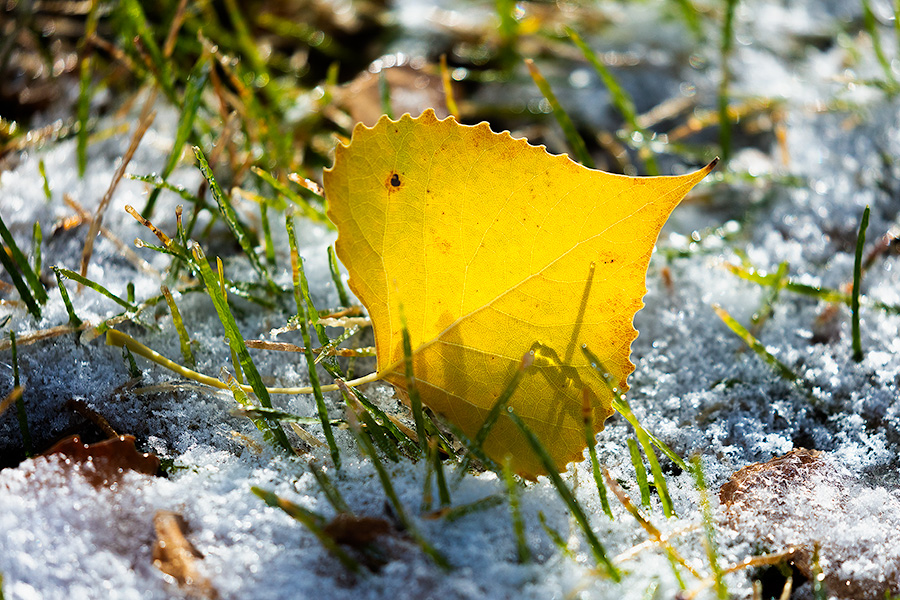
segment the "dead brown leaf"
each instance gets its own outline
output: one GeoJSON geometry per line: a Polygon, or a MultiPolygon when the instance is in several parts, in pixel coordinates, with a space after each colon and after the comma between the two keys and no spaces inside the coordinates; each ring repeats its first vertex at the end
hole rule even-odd
{"type": "Polygon", "coordinates": [[[156,568],[175,579],[181,589],[187,593],[189,597],[213,600],[220,596],[210,581],[197,569],[197,562],[204,557],[186,537],[188,530],[187,522],[182,515],[174,512],[161,510],[156,513],[153,521],[157,539],[153,549],[153,563],[156,568]]]}

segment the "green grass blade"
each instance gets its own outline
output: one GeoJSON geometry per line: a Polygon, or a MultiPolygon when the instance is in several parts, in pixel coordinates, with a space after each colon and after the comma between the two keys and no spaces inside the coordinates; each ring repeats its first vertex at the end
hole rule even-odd
{"type": "MultiPolygon", "coordinates": [[[[349,59],[351,54],[331,36],[312,24],[300,23],[285,19],[279,15],[265,12],[257,16],[255,25],[269,30],[280,36],[288,38],[294,38],[318,52],[334,58],[349,59]]],[[[330,99],[323,99],[322,105],[330,105],[330,99]]]]}
{"type": "Polygon", "coordinates": [[[140,181],[156,188],[160,188],[165,189],[174,193],[181,197],[186,202],[193,204],[197,203],[198,199],[196,195],[182,186],[172,184],[162,179],[157,174],[139,175],[126,173],[124,177],[134,180],[140,181]]]}
{"type": "Polygon", "coordinates": [[[655,488],[663,509],[664,514],[667,518],[675,516],[673,504],[668,489],[667,483],[651,441],[645,430],[641,429],[635,429],[635,433],[640,444],[647,458],[653,478],[655,488]]]}
{"type": "Polygon", "coordinates": [[[714,311],[731,330],[746,343],[748,347],[782,377],[792,383],[812,401],[816,400],[806,382],[790,368],[779,360],[765,348],[765,346],[742,325],[731,316],[725,309],[718,305],[713,305],[714,311]]]}
{"type": "Polygon", "coordinates": [[[254,74],[265,82],[269,82],[271,78],[268,71],[268,67],[261,55],[249,27],[243,14],[240,9],[244,3],[239,4],[234,0],[225,0],[225,6],[230,20],[235,32],[237,43],[241,50],[243,55],[249,62],[254,74]]]}
{"type": "Polygon", "coordinates": [[[350,508],[337,488],[324,471],[312,463],[308,464],[309,471],[316,480],[320,488],[325,494],[328,501],[337,513],[351,513],[350,508]]]}
{"type": "Polygon", "coordinates": [[[585,440],[589,453],[593,477],[595,482],[603,511],[610,519],[614,518],[610,506],[606,487],[603,482],[596,450],[596,441],[593,424],[593,412],[588,397],[585,395],[585,400],[582,410],[584,425],[585,440]]]}
{"type": "MultiPolygon", "coordinates": [[[[201,55],[188,76],[177,130],[172,148],[161,174],[161,179],[166,180],[174,170],[181,158],[183,149],[193,130],[194,121],[200,106],[203,91],[209,78],[209,61],[205,55],[201,55]]],[[[161,188],[157,186],[151,193],[141,214],[148,219],[152,218],[152,214],[161,188]]]]}
{"type": "Polygon", "coordinates": [[[642,435],[646,435],[653,445],[665,454],[674,463],[683,470],[688,470],[688,467],[684,460],[668,447],[665,443],[643,427],[631,409],[629,404],[623,398],[613,402],[614,409],[625,417],[636,431],[640,431],[642,435]]]}
{"type": "Polygon", "coordinates": [[[82,325],[83,321],[76,315],[75,311],[62,278],[57,267],[54,267],[53,270],[57,280],[57,286],[67,312],[69,317],[69,322],[73,328],[77,328],[82,325]]]}
{"type": "Polygon", "coordinates": [[[616,582],[621,581],[621,574],[607,555],[604,547],[591,528],[587,517],[572,493],[565,484],[552,458],[535,435],[513,411],[508,410],[509,417],[519,429],[547,472],[548,477],[580,526],[586,538],[598,565],[605,569],[606,573],[616,582]]]}
{"type": "Polygon", "coordinates": [[[27,284],[22,277],[13,260],[8,254],[3,247],[0,247],[0,263],[8,273],[22,300],[25,304],[28,310],[36,320],[40,320],[42,315],[40,307],[35,300],[27,284]]]}
{"type": "MultiPolygon", "coordinates": [[[[852,294],[847,294],[838,290],[800,283],[789,279],[780,283],[777,273],[763,274],[757,271],[728,263],[725,263],[725,267],[731,272],[741,278],[759,285],[772,287],[782,285],[785,290],[795,293],[816,298],[825,302],[840,303],[852,308],[852,294]]],[[[860,298],[860,305],[881,310],[888,314],[900,314],[900,306],[888,304],[877,301],[870,301],[860,298]]]]}
{"type": "Polygon", "coordinates": [[[187,332],[179,309],[175,300],[167,286],[163,285],[161,291],[170,310],[174,325],[179,338],[181,353],[186,364],[193,367],[197,364],[193,354],[190,343],[190,338],[187,332]]]}
{"type": "Polygon", "coordinates": [[[349,307],[351,303],[348,295],[342,280],[338,263],[333,246],[329,245],[327,249],[329,266],[334,284],[336,288],[341,306],[345,307],[349,307]]]}
{"type": "Polygon", "coordinates": [[[137,305],[124,299],[110,291],[100,284],[82,276],[78,273],[62,267],[57,266],[53,268],[57,274],[68,279],[90,288],[120,305],[127,310],[131,312],[135,312],[139,309],[137,305]]]}
{"type": "MultiPolygon", "coordinates": [[[[830,598],[825,581],[825,576],[822,570],[820,562],[820,546],[819,542],[815,542],[811,559],[811,575],[813,591],[813,596],[814,600],[827,600],[830,598]]],[[[890,597],[889,592],[885,592],[885,599],[890,597]]]]}
{"type": "Polygon", "coordinates": [[[88,126],[88,121],[90,113],[90,103],[92,95],[92,50],[88,46],[90,39],[95,35],[100,15],[101,2],[95,0],[91,5],[84,28],[84,33],[78,44],[78,51],[80,56],[79,73],[79,92],[76,104],[76,129],[77,133],[76,146],[76,156],[79,178],[83,178],[86,171],[87,160],[88,126]]]}
{"type": "Polygon", "coordinates": [[[502,71],[509,73],[512,69],[518,58],[517,44],[520,32],[520,25],[516,13],[519,6],[515,0],[494,0],[498,21],[499,47],[497,53],[497,58],[502,71]]]}
{"type": "Polygon", "coordinates": [[[698,579],[703,578],[677,551],[654,525],[641,512],[639,508],[635,505],[622,488],[612,477],[604,466],[603,473],[608,486],[626,510],[649,535],[653,542],[659,544],[666,554],[676,580],[680,589],[685,590],[685,585],[678,566],[686,569],[698,579]]]}
{"type": "Polygon", "coordinates": [[[433,469],[435,474],[438,490],[440,505],[443,507],[451,505],[451,498],[445,475],[443,463],[436,438],[430,438],[429,448],[431,455],[431,459],[434,464],[433,469]]]}
{"type": "Polygon", "coordinates": [[[38,168],[39,172],[42,182],[42,186],[45,197],[48,201],[52,199],[52,194],[47,175],[45,163],[43,158],[41,158],[38,163],[38,168]]]}
{"type": "MultiPolygon", "coordinates": [[[[27,457],[33,456],[34,452],[28,421],[24,398],[24,394],[20,394],[16,401],[17,418],[21,435],[23,440],[23,446],[27,457]]],[[[19,368],[17,356],[16,333],[9,331],[10,343],[11,359],[13,370],[13,389],[20,388],[19,368]]]]}
{"type": "Polygon", "coordinates": [[[767,320],[771,317],[774,312],[774,306],[778,299],[787,282],[787,275],[789,271],[789,266],[787,262],[781,262],[774,275],[776,281],[770,288],[762,300],[760,307],[751,317],[752,330],[755,332],[760,330],[767,320]]]}
{"type": "Polygon", "coordinates": [[[298,254],[296,236],[292,215],[288,214],[285,219],[290,249],[294,295],[298,311],[297,317],[303,341],[305,357],[319,417],[335,468],[339,470],[341,463],[340,453],[335,440],[324,399],[321,389],[316,364],[316,360],[311,347],[311,338],[308,325],[310,314],[307,304],[309,300],[308,292],[304,293],[302,285],[303,279],[302,259],[298,254]]]}
{"type": "Polygon", "coordinates": [[[123,346],[122,351],[123,360],[125,361],[128,367],[129,377],[134,380],[140,379],[142,377],[142,373],[138,366],[132,353],[127,346],[123,346]]]}
{"type": "MultiPolygon", "coordinates": [[[[271,399],[256,367],[247,349],[234,317],[220,288],[220,282],[213,272],[200,246],[195,244],[193,248],[193,258],[192,265],[201,278],[212,301],[224,329],[231,349],[238,355],[241,368],[256,396],[261,405],[266,408],[272,408],[271,399]]],[[[284,431],[276,421],[268,421],[268,424],[280,446],[289,452],[293,454],[293,450],[284,431]]]]}
{"type": "Polygon", "coordinates": [[[351,430],[361,450],[370,458],[375,469],[384,492],[390,502],[395,514],[400,522],[411,536],[436,565],[447,571],[451,568],[450,564],[444,556],[428,542],[420,532],[414,522],[409,516],[405,508],[397,495],[389,475],[381,462],[370,438],[361,428],[356,418],[358,409],[360,413],[365,412],[359,407],[351,405],[348,412],[351,430]]]}
{"type": "Polygon", "coordinates": [[[863,18],[863,24],[866,31],[869,34],[876,57],[885,75],[887,89],[891,95],[896,94],[898,90],[898,83],[896,78],[890,61],[884,52],[878,28],[878,21],[871,7],[869,0],[862,0],[863,18]]]}
{"type": "Polygon", "coordinates": [[[697,42],[704,42],[704,36],[701,18],[701,14],[690,0],[675,0],[675,1],[688,28],[697,42]]]}
{"type": "Polygon", "coordinates": [[[316,513],[280,497],[273,493],[254,486],[250,490],[268,505],[280,509],[296,520],[302,523],[316,537],[326,550],[336,558],[348,569],[356,573],[363,573],[362,566],[352,557],[329,535],[324,531],[325,519],[316,513]]]}
{"type": "Polygon", "coordinates": [[[852,337],[853,359],[857,362],[861,362],[863,358],[863,353],[860,334],[859,296],[860,292],[862,256],[869,219],[870,209],[866,205],[861,219],[855,253],[855,260],[854,264],[851,308],[852,322],[852,337]]]}
{"type": "Polygon", "coordinates": [[[16,265],[6,252],[5,248],[0,247],[0,263],[9,275],[10,278],[19,293],[19,296],[25,304],[32,316],[39,321],[41,320],[41,308],[37,303],[32,295],[28,285],[19,273],[16,265]]]}
{"type": "Polygon", "coordinates": [[[32,248],[33,264],[33,272],[40,278],[42,267],[42,244],[43,238],[42,229],[39,221],[35,221],[33,228],[32,248]]]}
{"type": "Polygon", "coordinates": [[[641,501],[641,505],[649,509],[651,507],[649,486],[648,482],[646,469],[637,443],[634,438],[629,438],[627,441],[630,457],[635,470],[637,484],[640,491],[641,501]]]}
{"type": "MultiPolygon", "coordinates": [[[[219,285],[219,289],[224,300],[226,308],[231,312],[231,308],[228,302],[227,285],[227,281],[224,270],[224,265],[221,258],[217,257],[217,272],[219,285]]],[[[240,385],[245,384],[244,374],[240,364],[240,360],[234,348],[229,347],[232,365],[234,372],[234,377],[240,385]]]]}
{"type": "Polygon", "coordinates": [[[425,428],[422,403],[416,383],[413,366],[413,357],[409,333],[404,311],[401,304],[399,308],[402,331],[402,343],[404,355],[404,364],[406,384],[406,389],[414,419],[417,438],[422,456],[428,457],[428,440],[425,428]]]}
{"type": "Polygon", "coordinates": [[[562,554],[572,559],[576,558],[574,553],[568,548],[568,545],[562,535],[549,525],[543,512],[538,513],[540,524],[552,542],[562,554]]]}
{"type": "MultiPolygon", "coordinates": [[[[350,394],[354,400],[360,403],[372,416],[379,426],[389,433],[391,438],[394,440],[394,444],[410,456],[414,456],[417,450],[417,446],[396,426],[384,412],[369,400],[365,396],[362,392],[355,387],[349,389],[350,394]]],[[[344,379],[344,375],[339,369],[327,364],[323,364],[326,370],[334,377],[336,381],[344,379]]]]}
{"type": "Polygon", "coordinates": [[[268,420],[281,420],[277,418],[283,414],[279,411],[258,407],[254,404],[237,379],[223,367],[223,375],[219,377],[227,386],[241,409],[232,410],[231,413],[246,416],[263,436],[264,441],[274,446],[278,449],[282,449],[280,444],[274,435],[268,420]],[[271,411],[268,415],[259,411],[271,411]]]}
{"type": "MultiPolygon", "coordinates": [[[[263,418],[281,421],[294,422],[305,425],[311,425],[320,424],[319,417],[308,417],[282,411],[282,410],[246,404],[244,408],[237,409],[232,412],[238,416],[250,418],[263,418]]],[[[331,422],[334,426],[343,422],[338,419],[332,419],[331,422]]]]}
{"type": "MultiPolygon", "coordinates": [[[[580,49],[585,57],[598,74],[609,91],[612,103],[617,109],[632,132],[639,134],[644,141],[649,140],[650,136],[639,124],[637,120],[637,114],[634,101],[624,88],[620,85],[612,73],[598,58],[594,52],[573,29],[566,27],[565,31],[574,44],[580,49]]],[[[659,169],[652,151],[647,145],[639,147],[640,155],[644,162],[647,174],[653,176],[659,175],[659,169]]]]}
{"type": "Polygon", "coordinates": [[[894,0],[893,6],[894,20],[893,18],[896,42],[898,45],[897,52],[900,56],[900,0],[894,0]]]}
{"type": "Polygon", "coordinates": [[[174,79],[170,73],[169,62],[164,58],[161,50],[155,39],[140,2],[136,0],[122,0],[119,5],[122,14],[128,25],[136,34],[151,59],[152,67],[151,72],[169,100],[174,104],[178,104],[174,86],[174,79]]]}
{"type": "Polygon", "coordinates": [[[578,132],[570,118],[559,102],[551,87],[531,59],[526,59],[525,62],[536,85],[550,104],[554,114],[568,141],[578,162],[589,168],[594,168],[594,162],[587,150],[584,140],[578,132]]]}
{"type": "Polygon", "coordinates": [[[266,171],[255,166],[251,168],[252,172],[262,179],[267,183],[286,199],[300,209],[304,217],[313,222],[327,226],[334,230],[334,226],[323,211],[314,206],[307,200],[284,183],[280,181],[266,171]]]}
{"type": "Polygon", "coordinates": [[[443,520],[447,522],[452,522],[460,519],[468,515],[487,510],[503,505],[506,501],[503,495],[495,494],[480,499],[473,502],[442,509],[433,514],[438,516],[443,520]]]}
{"type": "Polygon", "coordinates": [[[441,53],[439,65],[445,101],[449,114],[458,120],[460,119],[460,113],[454,96],[452,84],[452,78],[447,63],[446,53],[441,53]]]}
{"type": "MultiPolygon", "coordinates": [[[[79,81],[79,93],[76,108],[76,158],[79,177],[83,178],[86,171],[87,161],[87,148],[89,135],[88,126],[88,120],[90,115],[91,89],[91,66],[92,60],[91,56],[86,56],[81,59],[79,81]]],[[[98,6],[100,2],[95,2],[94,7],[98,6]]]]}
{"type": "Polygon", "coordinates": [[[520,564],[528,563],[531,559],[531,554],[526,541],[525,532],[525,525],[521,514],[518,485],[513,475],[510,463],[510,458],[508,455],[503,465],[503,477],[506,487],[509,507],[517,549],[517,559],[520,564]]]}
{"type": "MultiPolygon", "coordinates": [[[[32,269],[30,264],[15,242],[14,238],[0,216],[0,236],[16,266],[16,270],[23,276],[31,289],[29,296],[32,296],[38,303],[43,304],[47,301],[48,295],[41,282],[38,276],[32,269]]],[[[2,254],[7,254],[7,252],[2,252],[2,254]]]]}
{"type": "Polygon", "coordinates": [[[381,101],[382,111],[389,119],[394,120],[393,110],[391,100],[391,92],[389,83],[386,74],[386,69],[382,68],[379,72],[378,79],[380,97],[381,101]]]}
{"type": "Polygon", "coordinates": [[[265,201],[260,204],[260,219],[263,232],[264,246],[264,251],[266,262],[269,268],[276,269],[276,260],[275,249],[271,231],[271,227],[268,213],[269,203],[265,201]]]}
{"type": "MultiPolygon", "coordinates": [[[[447,421],[443,423],[455,438],[465,447],[467,452],[471,454],[476,459],[487,469],[499,474],[501,471],[501,467],[487,456],[480,447],[476,446],[473,440],[466,436],[464,432],[451,422],[447,421]]],[[[469,461],[465,461],[461,468],[457,470],[457,482],[461,480],[464,476],[468,467],[469,461]]]]}
{"type": "MultiPolygon", "coordinates": [[[[312,300],[309,290],[308,280],[306,276],[302,258],[299,254],[292,217],[288,214],[286,219],[291,221],[288,235],[294,239],[291,253],[292,257],[297,254],[295,280],[299,276],[299,284],[300,294],[305,305],[305,309],[308,321],[312,323],[316,332],[317,338],[321,346],[325,347],[330,344],[330,340],[326,333],[325,328],[319,321],[319,314],[312,300]]],[[[332,357],[325,357],[322,362],[336,364],[336,360],[332,357]]],[[[296,263],[292,261],[292,272],[296,263]]],[[[295,286],[295,297],[297,292],[295,286]]]]}
{"type": "Polygon", "coordinates": [[[517,368],[513,373],[502,393],[498,396],[472,442],[475,452],[470,447],[470,453],[464,459],[460,472],[461,475],[468,469],[470,457],[474,456],[483,462],[481,457],[485,456],[482,450],[484,444],[490,432],[502,413],[506,410],[508,403],[521,381],[528,367],[532,365],[534,358],[534,352],[529,352],[523,356],[517,368]]]}
{"type": "Polygon", "coordinates": [[[623,395],[619,393],[617,387],[618,383],[612,381],[608,371],[600,361],[598,357],[585,346],[581,350],[601,376],[613,398],[612,403],[613,408],[623,416],[635,430],[641,432],[640,435],[646,435],[651,442],[671,460],[683,470],[688,470],[687,464],[663,442],[642,426],[623,395]]]}
{"type": "MultiPolygon", "coordinates": [[[[383,453],[393,462],[399,462],[400,458],[396,448],[391,442],[387,430],[379,425],[367,410],[361,409],[356,417],[364,423],[366,430],[366,434],[383,453]]],[[[343,396],[348,407],[353,406],[353,400],[348,387],[343,379],[338,379],[337,383],[342,392],[343,396]]]]}
{"type": "Polygon", "coordinates": [[[419,513],[425,513],[432,509],[433,504],[432,483],[434,464],[430,457],[431,440],[429,440],[429,454],[426,458],[425,463],[425,474],[423,478],[423,483],[422,500],[419,513]]]}
{"type": "Polygon", "coordinates": [[[245,228],[239,221],[238,217],[228,198],[224,194],[216,181],[211,169],[200,147],[194,146],[193,150],[201,172],[208,183],[212,194],[226,223],[252,265],[264,282],[269,290],[273,292],[278,289],[264,264],[260,260],[251,244],[245,228]]]}
{"type": "Polygon", "coordinates": [[[704,525],[705,543],[708,558],[715,583],[716,594],[720,600],[727,600],[729,596],[723,577],[723,573],[718,558],[718,554],[713,517],[706,484],[699,455],[695,455],[692,459],[692,469],[695,479],[695,483],[699,493],[704,525]]]}
{"type": "Polygon", "coordinates": [[[739,0],[725,0],[725,15],[723,20],[720,51],[721,73],[717,99],[719,123],[719,138],[721,150],[721,157],[723,164],[727,163],[731,152],[731,119],[729,113],[729,92],[731,75],[729,61],[734,41],[734,15],[739,0]]]}

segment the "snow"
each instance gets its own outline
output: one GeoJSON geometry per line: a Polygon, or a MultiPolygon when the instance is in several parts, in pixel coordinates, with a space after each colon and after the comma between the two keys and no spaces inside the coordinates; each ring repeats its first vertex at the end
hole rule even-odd
{"type": "MultiPolygon", "coordinates": [[[[768,291],[727,273],[723,262],[741,263],[732,248],[742,249],[755,268],[773,273],[786,260],[791,278],[837,289],[851,281],[857,228],[864,206],[872,207],[867,248],[897,224],[900,135],[899,102],[874,88],[846,82],[848,77],[877,78],[883,73],[864,40],[860,62],[848,67],[847,49],[839,44],[806,44],[808,39],[830,39],[861,13],[844,2],[745,0],[737,15],[738,42],[731,60],[734,97],[769,97],[783,104],[789,165],[783,166],[777,140],[739,152],[730,168],[797,177],[799,185],[708,184],[711,203],[680,206],[661,238],[660,247],[685,251],[676,257],[658,251],[649,268],[646,307],[637,314],[630,402],[643,424],[681,456],[700,454],[710,490],[723,566],[795,543],[798,530],[826,547],[823,569],[841,552],[840,576],[900,585],[898,502],[900,316],[863,305],[861,326],[864,360],[852,361],[849,308],[839,306],[829,322],[826,303],[784,290],[758,337],[769,350],[813,386],[813,399],[776,374],[721,323],[710,306],[717,303],[746,325],[768,291]],[[771,534],[759,515],[746,514],[742,530],[729,524],[714,492],[739,468],[783,454],[795,447],[822,449],[828,469],[789,493],[760,490],[764,503],[794,506],[793,520],[771,534]],[[822,110],[840,101],[855,104],[853,111],[822,110]]],[[[228,413],[236,405],[229,395],[178,383],[172,374],[139,358],[144,390],[128,386],[130,375],[120,350],[72,334],[19,347],[18,357],[29,421],[37,446],[46,447],[81,421],[64,403],[80,399],[173,466],[167,478],[126,472],[114,488],[94,487],[73,467],[53,457],[32,458],[0,471],[0,567],[4,598],[164,598],[188,595],[152,564],[153,515],[162,509],[181,513],[189,524],[188,538],[204,557],[197,564],[223,598],[460,598],[637,598],[658,584],[657,597],[673,597],[679,586],[658,546],[643,548],[623,564],[626,580],[621,586],[597,575],[589,547],[548,479],[521,488],[522,509],[532,563],[519,564],[506,500],[451,522],[421,512],[424,464],[386,463],[398,495],[424,535],[455,567],[444,573],[397,526],[370,460],[360,455],[348,431],[336,431],[344,465],[335,473],[324,450],[314,450],[311,461],[327,470],[354,512],[391,521],[393,532],[381,541],[387,562],[378,572],[356,578],[348,574],[305,527],[250,493],[256,485],[330,518],[334,513],[303,458],[288,459],[269,448],[249,422],[228,413]],[[539,513],[566,541],[571,557],[559,551],[542,528],[539,513]]],[[[129,139],[126,133],[89,147],[89,172],[77,178],[74,141],[23,154],[16,169],[0,173],[0,212],[21,248],[30,248],[32,223],[39,221],[44,232],[43,263],[77,270],[85,228],[56,232],[56,223],[73,213],[62,200],[64,192],[92,211],[107,188],[129,139]],[[37,166],[44,160],[54,194],[45,200],[37,166]]],[[[688,34],[658,3],[621,3],[616,12],[616,37],[589,41],[595,48],[653,56],[651,68],[630,68],[622,82],[661,101],[687,82],[702,102],[714,103],[717,55],[695,57],[696,70],[677,57],[691,51],[688,34]],[[659,24],[659,36],[643,33],[659,24]]],[[[664,519],[657,499],[648,515],[692,566],[708,574],[698,493],[691,475],[664,463],[678,518],[664,519]]],[[[571,465],[566,477],[610,556],[622,555],[647,539],[647,534],[612,496],[613,521],[601,509],[588,462],[571,465]]],[[[215,312],[205,294],[177,296],[202,373],[216,374],[231,361],[215,312]]],[[[158,294],[161,281],[136,269],[102,236],[87,275],[121,296],[133,281],[138,299],[158,294]]],[[[299,233],[313,296],[319,306],[338,305],[324,253],[334,234],[304,222],[299,233]]],[[[633,434],[622,418],[612,418],[598,438],[598,456],[634,499],[639,497],[625,440],[633,434]]],[[[144,206],[144,184],[124,179],[112,199],[103,224],[125,242],[153,236],[124,211],[125,205],[144,206]]],[[[174,134],[175,112],[163,107],[127,171],[144,175],[161,169],[174,134]]],[[[894,305],[900,300],[900,259],[889,251],[864,274],[863,294],[894,305]]],[[[68,316],[55,289],[39,323],[11,303],[0,304],[0,317],[12,316],[2,331],[21,335],[67,322],[68,316]]],[[[258,370],[279,385],[306,385],[306,365],[296,354],[254,352],[258,370]]],[[[493,473],[457,475],[448,467],[454,507],[506,492],[493,473]]],[[[151,308],[144,316],[160,330],[123,328],[168,357],[180,357],[169,311],[151,308]]],[[[574,115],[598,128],[611,117],[596,104],[606,93],[590,72],[586,84],[570,94],[574,115]]],[[[234,299],[243,335],[262,338],[284,323],[283,315],[234,299]]],[[[121,309],[106,298],[67,282],[80,318],[96,323],[121,309]]],[[[0,416],[0,452],[6,465],[22,456],[15,408],[0,416]]],[[[176,198],[163,192],[153,220],[163,231],[173,231],[176,198]]],[[[277,407],[296,414],[315,415],[315,401],[309,396],[277,397],[277,407]]],[[[290,280],[286,238],[274,222],[281,284],[290,280]]],[[[751,596],[747,570],[725,577],[734,596],[751,596]]],[[[0,359],[0,395],[12,389],[12,363],[7,350],[0,359]]],[[[197,169],[184,164],[171,179],[190,188],[201,181],[197,169]]],[[[229,275],[253,277],[246,262],[223,255],[229,275]]],[[[399,402],[378,383],[366,392],[389,409],[399,402]]],[[[166,258],[138,248],[140,257],[162,270],[166,258]]],[[[430,20],[426,29],[409,35],[415,46],[439,28],[430,20]]],[[[894,43],[889,28],[882,27],[882,40],[894,43]]],[[[440,14],[415,1],[421,14],[440,14]]],[[[505,100],[522,103],[522,93],[505,100]]]]}

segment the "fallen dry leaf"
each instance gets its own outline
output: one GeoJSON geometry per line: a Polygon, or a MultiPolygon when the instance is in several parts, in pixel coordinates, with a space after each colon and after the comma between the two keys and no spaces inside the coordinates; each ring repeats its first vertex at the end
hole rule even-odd
{"type": "Polygon", "coordinates": [[[220,596],[209,580],[198,571],[196,562],[204,557],[186,537],[188,529],[187,524],[182,515],[174,512],[161,510],[156,513],[153,521],[157,539],[152,552],[153,563],[159,570],[175,579],[180,587],[192,598],[215,599],[220,596]]]}
{"type": "Polygon", "coordinates": [[[391,525],[383,518],[359,516],[347,513],[340,513],[324,526],[323,531],[338,543],[358,548],[371,543],[378,537],[390,533],[391,525]]]}
{"type": "Polygon", "coordinates": [[[130,470],[154,476],[160,468],[159,458],[152,454],[139,452],[135,447],[135,437],[130,435],[123,435],[118,437],[91,444],[84,444],[78,436],[71,436],[59,441],[42,455],[46,457],[57,455],[65,456],[67,464],[76,465],[87,480],[96,487],[110,485],[118,481],[125,472],[130,470]]]}
{"type": "Polygon", "coordinates": [[[820,565],[829,597],[869,600],[884,598],[887,591],[894,595],[900,588],[900,555],[896,542],[900,534],[900,499],[882,487],[870,487],[847,471],[826,460],[822,452],[797,448],[783,456],[745,467],[735,473],[721,488],[719,496],[725,510],[728,525],[744,538],[775,552],[795,548],[794,563],[804,576],[812,577],[811,560],[815,543],[819,545],[820,565]],[[873,516],[873,506],[877,507],[878,517],[873,516]]]}
{"type": "MultiPolygon", "coordinates": [[[[338,227],[337,254],[350,273],[349,285],[369,312],[375,335],[378,376],[402,391],[407,387],[403,366],[401,307],[407,318],[419,391],[424,403],[472,437],[528,352],[534,352],[533,365],[525,374],[509,405],[538,436],[559,466],[580,458],[585,445],[581,398],[588,395],[597,432],[611,413],[611,392],[581,350],[585,344],[597,355],[624,392],[633,366],[628,356],[637,333],[632,322],[642,303],[649,259],[660,230],[674,207],[715,165],[680,177],[633,178],[595,171],[504,133],[493,133],[487,123],[464,127],[451,118],[440,120],[428,109],[419,118],[382,119],[372,128],[356,125],[350,145],[337,147],[334,166],[323,175],[330,217],[338,227]]],[[[516,471],[531,478],[545,470],[510,418],[498,420],[483,448],[497,461],[510,454],[516,471]]]]}

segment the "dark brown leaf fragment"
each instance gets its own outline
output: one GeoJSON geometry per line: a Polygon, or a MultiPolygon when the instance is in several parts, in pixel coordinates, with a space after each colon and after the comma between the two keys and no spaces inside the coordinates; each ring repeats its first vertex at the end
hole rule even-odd
{"type": "Polygon", "coordinates": [[[58,442],[42,455],[48,457],[59,455],[66,458],[66,464],[77,465],[80,471],[94,487],[107,486],[117,482],[127,470],[154,476],[158,472],[160,465],[159,458],[152,454],[139,452],[136,448],[134,435],[124,435],[92,444],[84,444],[78,436],[70,436],[58,442]]]}

